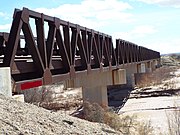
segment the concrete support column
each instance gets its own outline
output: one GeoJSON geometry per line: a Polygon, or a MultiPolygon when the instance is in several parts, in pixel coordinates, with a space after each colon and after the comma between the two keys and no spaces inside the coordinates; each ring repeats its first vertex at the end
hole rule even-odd
{"type": "Polygon", "coordinates": [[[2,94],[9,97],[12,97],[12,93],[11,78],[10,67],[3,67],[1,68],[0,69],[0,94],[2,94]]]}
{"type": "Polygon", "coordinates": [[[152,72],[152,65],[151,67],[152,63],[153,62],[149,61],[145,64],[147,65],[146,68],[146,73],[152,72]]]}
{"type": "Polygon", "coordinates": [[[141,73],[141,64],[137,64],[137,73],[141,73]]]}
{"type": "Polygon", "coordinates": [[[132,63],[130,64],[125,64],[122,68],[126,69],[126,76],[127,80],[126,78],[127,82],[127,86],[130,87],[134,87],[135,85],[134,73],[137,73],[138,72],[138,68],[137,63],[132,63]]]}
{"type": "Polygon", "coordinates": [[[87,101],[91,103],[95,103],[94,102],[99,104],[100,105],[104,107],[107,107],[108,105],[107,89],[107,86],[99,86],[93,87],[94,86],[90,87],[83,87],[82,90],[83,97],[83,101],[87,101]]]}
{"type": "Polygon", "coordinates": [[[112,77],[112,71],[106,70],[108,71],[92,71],[91,74],[85,74],[77,76],[76,77],[74,80],[74,87],[82,87],[83,99],[83,101],[88,101],[92,103],[95,102],[105,107],[109,106],[108,105],[107,90],[107,85],[111,85],[113,84],[112,77]]]}
{"type": "Polygon", "coordinates": [[[153,60],[151,66],[153,72],[156,68],[156,60],[153,60]]]}
{"type": "Polygon", "coordinates": [[[146,64],[145,63],[141,63],[141,68],[140,73],[145,73],[146,71],[146,64]]]}
{"type": "Polygon", "coordinates": [[[156,67],[160,67],[161,65],[161,59],[159,58],[160,59],[156,59],[156,63],[157,61],[156,66],[156,67]]]}

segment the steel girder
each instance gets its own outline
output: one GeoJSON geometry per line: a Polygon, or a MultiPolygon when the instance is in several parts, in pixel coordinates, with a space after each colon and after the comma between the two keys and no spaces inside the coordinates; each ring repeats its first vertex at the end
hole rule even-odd
{"type": "Polygon", "coordinates": [[[154,51],[150,49],[140,46],[137,45],[128,41],[123,40],[121,39],[117,39],[116,42],[116,50],[115,48],[116,52],[117,62],[118,64],[122,64],[136,62],[144,61],[149,60],[156,59],[160,58],[160,53],[156,51],[154,51]]]}
{"type": "Polygon", "coordinates": [[[131,42],[120,39],[116,39],[116,48],[114,49],[112,41],[112,37],[106,34],[74,24],[70,22],[65,21],[58,18],[49,16],[30,10],[26,8],[21,9],[23,10],[15,9],[14,16],[11,28],[10,33],[0,33],[0,53],[1,61],[0,66],[6,66],[11,67],[11,72],[13,80],[17,83],[17,89],[26,89],[32,86],[36,86],[49,84],[57,82],[62,80],[75,78],[77,74],[89,74],[92,72],[96,71],[100,72],[104,70],[110,70],[118,68],[119,65],[129,63],[137,62],[154,59],[160,58],[160,53],[140,46],[138,46],[131,42]],[[35,27],[30,26],[33,20],[35,27]],[[45,29],[49,29],[46,34],[45,29]],[[22,45],[22,40],[24,40],[24,45],[22,45]]]}
{"type": "Polygon", "coordinates": [[[55,17],[51,17],[43,14],[32,11],[24,7],[23,10],[16,9],[14,13],[14,17],[11,28],[6,45],[3,60],[3,66],[11,67],[12,72],[12,76],[16,82],[35,79],[42,78],[42,84],[50,84],[54,82],[57,82],[66,78],[75,78],[76,72],[80,71],[89,73],[94,70],[102,70],[105,68],[112,70],[116,65],[116,57],[113,46],[112,41],[112,37],[108,35],[68,22],[67,22],[55,17]],[[33,34],[33,29],[30,24],[30,19],[35,21],[35,29],[37,34],[36,37],[33,34]],[[20,39],[25,39],[25,47],[22,49],[20,39]],[[48,29],[47,39],[45,36],[45,29],[48,29]],[[48,28],[45,28],[44,23],[48,23],[48,28]]]}

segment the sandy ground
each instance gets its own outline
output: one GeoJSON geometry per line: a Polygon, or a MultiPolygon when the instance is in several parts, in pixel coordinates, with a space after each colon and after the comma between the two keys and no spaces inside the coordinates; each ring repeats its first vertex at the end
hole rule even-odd
{"type": "Polygon", "coordinates": [[[168,126],[167,121],[167,115],[169,115],[169,113],[173,113],[173,110],[175,106],[175,104],[179,106],[180,106],[180,97],[176,96],[172,96],[174,97],[154,97],[146,98],[134,99],[130,99],[126,102],[125,106],[121,109],[120,113],[122,113],[126,115],[135,115],[138,117],[138,121],[142,121],[146,122],[151,121],[151,123],[155,130],[155,133],[161,132],[162,133],[167,133],[168,126]]]}
{"type": "Polygon", "coordinates": [[[99,123],[88,122],[88,121],[73,117],[69,116],[66,112],[62,111],[55,112],[47,110],[43,108],[30,104],[16,101],[12,99],[4,97],[5,96],[0,95],[0,135],[71,135],[87,135],[85,134],[92,135],[96,134],[100,135],[119,134],[119,133],[115,131],[105,124],[99,123]]]}
{"type": "MultiPolygon", "coordinates": [[[[175,107],[176,108],[180,108],[180,96],[176,96],[178,95],[174,96],[161,96],[155,97],[137,98],[128,99],[124,106],[119,112],[120,114],[129,115],[136,115],[138,120],[141,121],[147,122],[150,121],[152,126],[154,127],[154,134],[159,134],[159,133],[163,134],[167,134],[168,130],[168,125],[167,118],[172,115],[173,115],[175,107]]],[[[176,89],[180,89],[180,69],[179,69],[173,73],[175,75],[172,79],[166,80],[166,84],[169,80],[170,84],[171,82],[176,83],[172,86],[176,89]]],[[[157,85],[153,90],[153,86],[150,90],[151,91],[157,91],[158,87],[157,85]]],[[[162,90],[162,85],[160,85],[159,86],[162,90]]]]}

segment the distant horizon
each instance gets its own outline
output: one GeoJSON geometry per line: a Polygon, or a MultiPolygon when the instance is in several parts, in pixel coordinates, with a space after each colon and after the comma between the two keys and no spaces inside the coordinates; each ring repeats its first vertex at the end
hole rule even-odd
{"type": "Polygon", "coordinates": [[[178,53],[173,53],[161,54],[159,55],[171,55],[175,54],[180,55],[180,52],[176,52],[178,53]]]}
{"type": "Polygon", "coordinates": [[[55,17],[92,29],[111,35],[114,41],[119,38],[129,41],[136,44],[159,52],[162,54],[179,53],[180,47],[180,37],[179,39],[180,31],[180,24],[179,26],[180,18],[180,0],[141,0],[78,0],[74,1],[70,0],[45,0],[17,1],[12,0],[8,1],[0,1],[0,5],[9,5],[7,6],[1,6],[0,13],[0,32],[10,32],[10,28],[12,23],[12,18],[15,7],[16,8],[22,9],[22,7],[26,7],[32,10],[55,17]]]}

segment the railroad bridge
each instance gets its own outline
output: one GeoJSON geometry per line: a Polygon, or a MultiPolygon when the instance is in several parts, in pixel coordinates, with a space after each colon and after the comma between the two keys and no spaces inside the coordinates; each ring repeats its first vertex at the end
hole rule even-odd
{"type": "Polygon", "coordinates": [[[160,62],[160,53],[152,50],[121,39],[116,39],[115,45],[113,45],[112,38],[111,36],[82,26],[40,13],[24,8],[21,10],[15,8],[12,25],[9,33],[0,33],[0,67],[10,67],[11,78],[12,82],[12,92],[17,93],[21,93],[21,91],[35,87],[56,83],[61,81],[65,81],[67,85],[74,87],[83,87],[83,96],[84,100],[88,100],[102,104],[107,106],[107,85],[128,84],[133,85],[132,75],[135,73],[143,73],[153,71],[160,62]]]}

